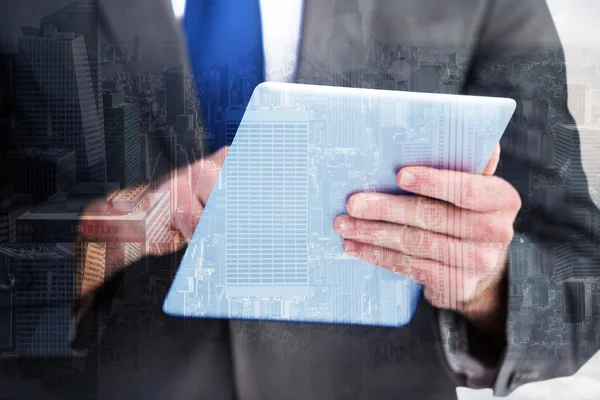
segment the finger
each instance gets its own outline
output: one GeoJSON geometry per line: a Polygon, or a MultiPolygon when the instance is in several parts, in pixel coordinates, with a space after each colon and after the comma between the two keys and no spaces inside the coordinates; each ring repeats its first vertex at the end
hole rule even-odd
{"type": "Polygon", "coordinates": [[[212,156],[217,163],[222,166],[228,153],[230,149],[230,146],[224,146],[212,156]]]}
{"type": "Polygon", "coordinates": [[[219,171],[223,165],[226,157],[230,149],[230,146],[224,146],[214,153],[207,157],[205,157],[198,161],[199,165],[201,166],[201,170],[206,171],[219,171]]]}
{"type": "Polygon", "coordinates": [[[500,144],[497,144],[497,145],[487,165],[482,174],[482,175],[487,176],[493,176],[496,170],[500,159],[500,155],[501,149],[500,144]]]}
{"type": "Polygon", "coordinates": [[[447,202],[461,208],[479,212],[485,212],[509,210],[516,212],[522,207],[518,192],[507,182],[495,176],[482,176],[458,171],[440,170],[424,167],[406,167],[398,173],[398,186],[406,191],[447,202]]]}
{"type": "Polygon", "coordinates": [[[170,204],[171,210],[170,229],[179,232],[186,241],[190,239],[195,227],[194,221],[203,209],[202,204],[193,189],[192,170],[192,166],[188,166],[179,169],[172,174],[169,180],[161,185],[159,190],[164,191],[169,193],[170,204]]]}
{"type": "Polygon", "coordinates": [[[436,307],[457,310],[468,301],[477,295],[477,289],[480,285],[481,280],[464,268],[455,268],[432,260],[424,259],[404,254],[400,252],[350,240],[344,240],[343,246],[346,253],[363,261],[383,268],[418,282],[424,286],[425,298],[436,307]]]}
{"type": "Polygon", "coordinates": [[[502,244],[470,242],[408,226],[404,226],[383,222],[358,220],[342,215],[334,220],[334,229],[345,239],[349,239],[358,242],[392,250],[411,256],[434,261],[454,267],[475,266],[482,271],[492,271],[496,266],[500,259],[501,252],[505,246],[502,244]]]}
{"type": "Polygon", "coordinates": [[[190,243],[189,242],[193,234],[195,226],[194,227],[192,215],[188,213],[173,213],[172,229],[176,230],[181,233],[186,242],[190,243]]]}
{"type": "Polygon", "coordinates": [[[347,254],[360,259],[365,262],[378,266],[418,282],[426,286],[434,285],[436,276],[451,268],[434,261],[415,257],[396,251],[350,240],[344,240],[343,244],[344,250],[347,254]]]}
{"type": "Polygon", "coordinates": [[[217,181],[226,157],[229,151],[229,146],[225,146],[215,153],[208,157],[200,160],[191,166],[192,172],[192,179],[197,197],[201,200],[202,204],[206,204],[217,181]]]}
{"type": "Polygon", "coordinates": [[[347,204],[347,211],[350,216],[358,219],[389,222],[400,225],[406,225],[449,236],[482,242],[503,242],[510,241],[514,235],[513,226],[513,216],[509,213],[481,213],[463,209],[442,201],[420,196],[403,196],[374,193],[359,193],[350,197],[347,204]]]}

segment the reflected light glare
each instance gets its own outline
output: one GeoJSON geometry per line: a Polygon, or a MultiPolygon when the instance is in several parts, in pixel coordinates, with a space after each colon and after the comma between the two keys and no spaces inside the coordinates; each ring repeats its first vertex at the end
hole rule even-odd
{"type": "Polygon", "coordinates": [[[181,18],[183,15],[185,10],[186,0],[171,0],[172,5],[174,13],[177,18],[181,18]]]}

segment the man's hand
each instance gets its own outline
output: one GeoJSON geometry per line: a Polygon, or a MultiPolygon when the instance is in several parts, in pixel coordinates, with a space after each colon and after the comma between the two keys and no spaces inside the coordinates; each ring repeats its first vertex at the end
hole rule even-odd
{"type": "Polygon", "coordinates": [[[176,201],[176,211],[171,214],[171,226],[172,230],[179,232],[185,241],[180,244],[182,245],[190,240],[197,224],[200,216],[207,202],[211,192],[217,180],[226,156],[229,150],[230,146],[225,146],[210,156],[202,159],[191,165],[179,169],[171,179],[159,187],[159,190],[165,190],[171,192],[171,202],[176,201]]]}
{"type": "MultiPolygon", "coordinates": [[[[166,182],[157,189],[170,192],[171,202],[176,201],[176,212],[170,213],[171,219],[170,230],[179,232],[185,241],[180,241],[175,237],[171,237],[176,240],[172,243],[142,243],[139,256],[141,258],[151,255],[160,255],[165,249],[172,250],[177,250],[190,240],[196,225],[219,174],[229,147],[224,147],[212,155],[174,172],[166,182]]],[[[101,198],[88,205],[79,222],[81,232],[87,232],[80,234],[78,240],[88,243],[102,243],[104,234],[97,238],[94,230],[83,229],[88,215],[92,216],[97,211],[106,211],[107,198],[101,198]]],[[[109,256],[105,260],[105,270],[113,273],[125,267],[122,263],[122,258],[109,256]]],[[[85,257],[79,257],[79,268],[84,277],[87,272],[85,257]]],[[[98,283],[84,287],[82,291],[82,296],[92,292],[98,288],[98,283]]],[[[109,227],[113,220],[107,220],[106,223],[109,227]]],[[[103,232],[103,229],[98,229],[98,232],[103,232]]]]}
{"type": "Polygon", "coordinates": [[[374,193],[360,193],[352,196],[347,203],[348,215],[339,215],[334,222],[334,228],[344,239],[344,249],[348,254],[416,280],[424,285],[425,296],[435,307],[456,310],[477,324],[492,320],[500,308],[500,283],[506,271],[507,249],[513,237],[513,224],[521,205],[520,195],[509,183],[493,175],[498,163],[500,150],[498,146],[483,175],[478,175],[420,167],[407,167],[398,172],[397,181],[399,187],[415,195],[402,196],[374,193]]]}

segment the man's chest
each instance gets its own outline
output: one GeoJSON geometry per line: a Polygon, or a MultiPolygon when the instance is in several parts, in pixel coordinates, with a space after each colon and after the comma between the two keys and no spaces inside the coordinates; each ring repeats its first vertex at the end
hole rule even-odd
{"type": "Polygon", "coordinates": [[[302,41],[297,70],[297,81],[303,83],[326,84],[340,86],[363,87],[379,89],[450,93],[457,93],[464,82],[482,23],[486,1],[454,0],[444,2],[441,8],[439,0],[305,0],[303,19],[302,41]]]}
{"type": "MultiPolygon", "coordinates": [[[[464,80],[484,18],[487,0],[446,0],[441,8],[439,0],[298,0],[293,2],[294,12],[288,12],[273,23],[277,8],[264,0],[263,11],[271,22],[262,26],[268,30],[267,45],[279,55],[280,47],[291,44],[296,37],[300,41],[296,69],[296,78],[298,82],[413,91],[437,91],[437,80],[440,86],[439,91],[456,92],[464,80]],[[278,28],[282,34],[277,36],[278,28]]],[[[152,58],[155,51],[162,62],[187,63],[185,37],[170,10],[170,0],[151,0],[142,6],[142,0],[99,0],[101,17],[99,21],[101,35],[109,33],[113,41],[130,41],[133,33],[143,39],[147,59],[152,58]],[[120,2],[127,5],[118,8],[120,2]]]]}

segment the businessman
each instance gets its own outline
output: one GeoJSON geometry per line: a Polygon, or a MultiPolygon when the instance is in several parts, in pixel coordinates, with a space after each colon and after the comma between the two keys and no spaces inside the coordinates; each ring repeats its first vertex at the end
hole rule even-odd
{"type": "MultiPolygon", "coordinates": [[[[560,44],[544,0],[414,1],[317,1],[291,2],[281,9],[275,1],[187,1],[180,54],[189,53],[189,64],[197,79],[197,93],[202,94],[199,77],[224,47],[265,45],[249,59],[263,79],[352,86],[393,79],[398,90],[437,91],[425,72],[415,79],[405,65],[416,62],[417,55],[402,56],[402,49],[360,53],[365,37],[410,47],[433,46],[449,55],[459,47],[467,59],[455,71],[456,93],[511,97],[520,103],[498,150],[482,176],[412,167],[399,171],[398,185],[418,195],[411,198],[362,193],[349,199],[346,213],[332,222],[343,239],[347,253],[422,282],[426,293],[410,326],[400,329],[284,323],[201,320],[180,320],[162,315],[159,301],[153,313],[164,326],[143,328],[136,310],[111,308],[108,328],[100,334],[93,322],[123,284],[123,273],[113,276],[78,315],[79,325],[73,345],[88,350],[87,365],[94,364],[103,347],[125,342],[133,343],[140,365],[132,366],[130,361],[103,362],[87,381],[81,382],[71,396],[89,394],[108,399],[144,398],[337,399],[453,398],[456,386],[491,387],[500,397],[527,383],[573,374],[589,356],[582,346],[591,343],[592,324],[568,326],[568,352],[533,357],[527,348],[541,341],[534,336],[547,315],[531,312],[532,326],[510,307],[510,281],[526,268],[533,268],[550,278],[567,265],[594,273],[598,268],[598,238],[588,220],[573,217],[583,212],[594,221],[599,212],[590,200],[579,156],[579,140],[576,130],[561,133],[560,143],[568,143],[569,155],[551,159],[535,158],[521,146],[532,141],[544,112],[528,114],[522,104],[532,93],[522,76],[507,69],[523,52],[528,61],[554,50],[554,57],[561,59],[560,44]],[[546,201],[536,180],[565,188],[569,194],[552,202],[546,201]],[[389,68],[370,68],[376,79],[366,80],[364,63],[380,60],[389,68]],[[451,288],[443,277],[449,269],[467,278],[451,288]],[[537,261],[524,265],[523,248],[537,261]],[[556,255],[552,250],[567,243],[569,250],[556,255]],[[530,337],[529,344],[512,334],[519,331],[530,337]],[[297,48],[297,58],[285,57],[290,48],[297,48]]],[[[117,42],[126,35],[123,22],[138,21],[148,31],[158,26],[175,31],[163,0],[141,6],[115,7],[115,1],[97,1],[102,27],[117,42]]],[[[175,214],[172,224],[188,240],[193,229],[186,214],[193,214],[205,204],[210,191],[206,189],[175,214]]],[[[194,179],[214,183],[216,168],[207,168],[204,160],[176,171],[188,171],[194,179]]],[[[564,68],[547,68],[547,84],[565,82],[564,68]]],[[[195,190],[178,179],[175,186],[169,180],[162,186],[185,194],[195,190]]],[[[147,255],[155,265],[179,259],[184,249],[170,256],[147,255]]],[[[222,164],[228,143],[219,143],[224,147],[207,157],[217,165],[222,164]]],[[[562,109],[563,125],[573,125],[572,116],[562,109]]],[[[143,260],[127,267],[127,271],[145,268],[143,260]]],[[[212,117],[204,106],[202,120],[208,126],[212,117]]],[[[578,293],[564,289],[567,304],[578,293]]],[[[5,381],[17,388],[15,373],[5,381]]]]}

